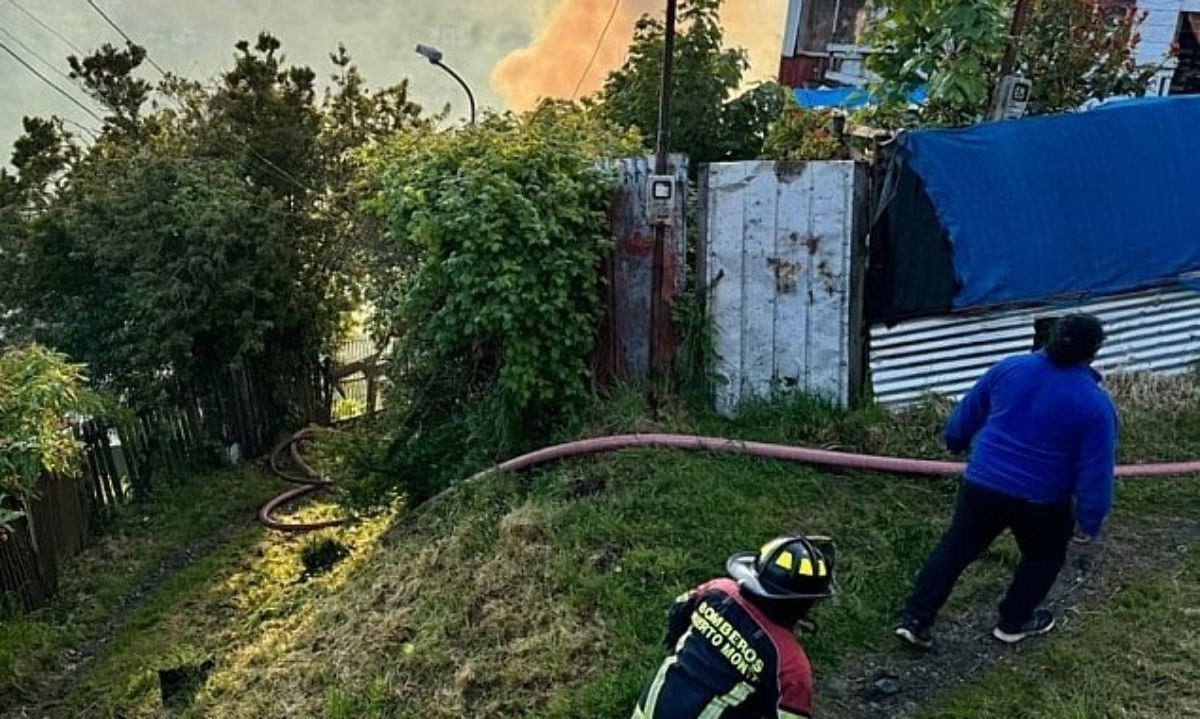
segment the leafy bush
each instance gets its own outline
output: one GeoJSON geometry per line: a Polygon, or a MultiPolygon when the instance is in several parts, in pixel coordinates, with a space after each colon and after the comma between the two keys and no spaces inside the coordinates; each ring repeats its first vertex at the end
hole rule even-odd
{"type": "Polygon", "coordinates": [[[1042,114],[1074,110],[1092,99],[1104,99],[1115,96],[1143,96],[1158,68],[1136,65],[1135,50],[1140,41],[1140,27],[1147,14],[1132,5],[1072,0],[1036,0],[1020,51],[1020,59],[1027,76],[1035,79],[1030,101],[1030,114],[1042,114]]]}
{"type": "Polygon", "coordinates": [[[595,268],[609,241],[603,213],[612,188],[591,157],[581,155],[568,138],[549,135],[536,125],[521,125],[497,118],[478,131],[420,134],[401,138],[394,144],[379,208],[392,229],[391,240],[411,245],[420,263],[394,310],[397,325],[409,328],[399,359],[406,375],[444,374],[444,368],[456,368],[467,384],[496,375],[510,409],[520,412],[536,404],[551,406],[578,402],[586,395],[587,357],[600,307],[595,268]]]}
{"type": "Polygon", "coordinates": [[[64,356],[35,345],[0,353],[0,531],[21,515],[10,506],[13,501],[20,502],[32,495],[43,473],[74,475],[83,449],[72,432],[69,422],[69,414],[97,408],[99,402],[83,388],[86,381],[82,365],[69,363],[64,356]]]}
{"type": "Polygon", "coordinates": [[[485,463],[583,407],[591,393],[590,359],[602,310],[598,268],[611,243],[606,214],[614,188],[600,160],[636,153],[636,139],[612,129],[590,113],[562,103],[550,103],[523,117],[495,116],[468,130],[416,132],[400,136],[369,159],[378,193],[369,206],[388,230],[382,253],[413,258],[414,268],[376,299],[390,326],[404,329],[391,364],[388,407],[390,437],[389,467],[410,494],[427,495],[465,465],[485,463]]]}
{"type": "Polygon", "coordinates": [[[870,56],[868,66],[880,79],[871,87],[887,107],[907,106],[909,94],[922,85],[928,86],[928,101],[919,113],[921,121],[939,124],[966,124],[980,120],[986,112],[989,96],[1006,43],[1007,4],[999,0],[883,0],[885,14],[867,30],[865,42],[887,50],[870,56]]]}
{"type": "Polygon", "coordinates": [[[835,116],[832,111],[805,109],[793,100],[778,119],[770,125],[763,147],[763,159],[797,161],[849,159],[848,147],[842,142],[834,128],[835,116]]]}
{"type": "Polygon", "coordinates": [[[294,255],[281,216],[270,199],[243,182],[230,162],[202,162],[150,152],[141,152],[120,162],[97,162],[76,170],[73,188],[61,195],[54,209],[34,222],[18,268],[26,280],[14,303],[21,308],[32,332],[105,374],[96,379],[124,394],[134,405],[147,406],[164,400],[170,391],[186,390],[212,370],[241,358],[263,356],[271,345],[275,359],[287,354],[283,347],[311,334],[308,297],[291,282],[300,259],[294,255]]]}
{"type": "Polygon", "coordinates": [[[400,487],[393,468],[385,465],[383,460],[387,455],[389,441],[387,434],[374,425],[364,425],[342,431],[322,433],[312,449],[312,464],[321,474],[336,481],[340,500],[345,504],[358,509],[371,509],[387,505],[399,495],[400,487]]]}

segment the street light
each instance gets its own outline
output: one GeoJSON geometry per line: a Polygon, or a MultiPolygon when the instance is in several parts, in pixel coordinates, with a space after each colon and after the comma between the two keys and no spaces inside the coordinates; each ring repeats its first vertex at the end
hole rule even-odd
{"type": "Polygon", "coordinates": [[[471,124],[476,124],[476,103],[474,95],[470,87],[461,76],[448,66],[442,62],[444,55],[438,48],[432,46],[421,44],[416,45],[416,52],[430,61],[430,63],[441,68],[454,78],[463,88],[466,92],[470,103],[470,110],[471,124]]]}

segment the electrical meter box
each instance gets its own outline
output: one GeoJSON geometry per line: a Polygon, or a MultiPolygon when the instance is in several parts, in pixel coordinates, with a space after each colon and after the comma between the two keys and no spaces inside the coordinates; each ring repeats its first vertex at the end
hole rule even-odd
{"type": "Polygon", "coordinates": [[[675,176],[665,175],[653,175],[649,177],[648,190],[648,216],[651,224],[666,225],[671,225],[675,222],[677,182],[675,176]]]}
{"type": "Polygon", "coordinates": [[[1027,78],[1011,75],[1002,78],[998,87],[990,116],[991,120],[1000,120],[1019,119],[1025,116],[1030,98],[1032,89],[1032,82],[1027,78]]]}

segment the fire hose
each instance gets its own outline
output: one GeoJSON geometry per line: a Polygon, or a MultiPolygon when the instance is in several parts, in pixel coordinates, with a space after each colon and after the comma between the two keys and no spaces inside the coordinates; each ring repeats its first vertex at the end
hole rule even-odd
{"type": "MultiPolygon", "coordinates": [[[[964,463],[869,455],[713,437],[665,434],[631,434],[587,439],[548,447],[503,462],[447,489],[412,510],[410,516],[420,513],[441,501],[459,486],[477,482],[498,473],[515,473],[563,460],[634,449],[648,448],[745,455],[849,471],[873,472],[896,475],[931,477],[959,476],[966,470],[964,463]]],[[[277,448],[270,458],[271,469],[280,477],[299,486],[266,504],[259,512],[260,522],[270,529],[289,532],[306,532],[343,525],[346,519],[307,524],[289,524],[274,519],[274,514],[284,507],[315,493],[332,487],[333,483],[316,472],[303,458],[298,446],[314,436],[314,430],[304,430],[277,448]],[[299,474],[282,469],[280,459],[284,451],[288,452],[299,474]]],[[[1117,468],[1117,476],[1122,479],[1175,477],[1200,474],[1200,461],[1125,465],[1117,468]]]]}
{"type": "Polygon", "coordinates": [[[314,531],[341,526],[348,522],[344,518],[312,523],[287,523],[276,520],[273,515],[281,509],[315,493],[333,488],[333,482],[312,468],[300,451],[300,444],[315,437],[316,430],[306,429],[299,432],[275,448],[269,456],[268,463],[273,473],[284,481],[297,485],[297,487],[273,499],[260,509],[258,517],[263,526],[276,531],[297,533],[314,531]],[[283,456],[286,451],[296,471],[285,469],[283,465],[283,456]]]}

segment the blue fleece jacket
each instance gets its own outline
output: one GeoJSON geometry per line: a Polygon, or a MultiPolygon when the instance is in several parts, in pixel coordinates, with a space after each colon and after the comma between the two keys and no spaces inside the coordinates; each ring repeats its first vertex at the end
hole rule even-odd
{"type": "Polygon", "coordinates": [[[1077,521],[1081,529],[1092,537],[1099,536],[1113,503],[1118,418],[1113,402],[1101,385],[1101,376],[1088,366],[1059,367],[1041,352],[1007,359],[991,369],[975,386],[952,415],[945,432],[945,443],[952,452],[964,452],[974,444],[965,479],[1005,494],[1040,503],[1054,503],[1074,498],[1077,521]]]}

